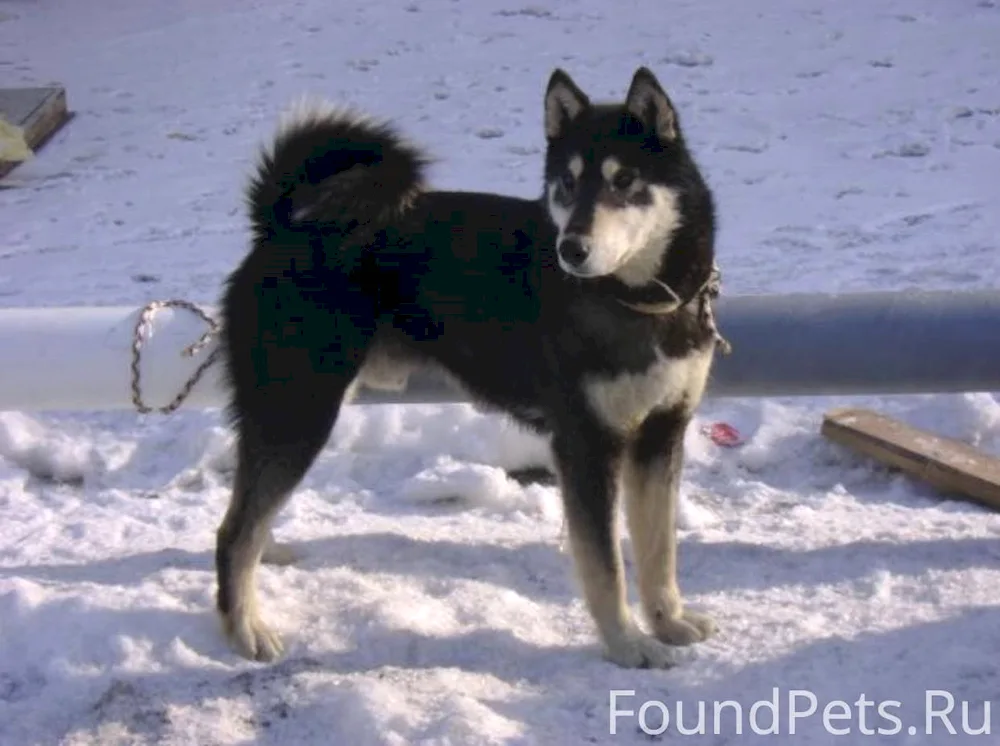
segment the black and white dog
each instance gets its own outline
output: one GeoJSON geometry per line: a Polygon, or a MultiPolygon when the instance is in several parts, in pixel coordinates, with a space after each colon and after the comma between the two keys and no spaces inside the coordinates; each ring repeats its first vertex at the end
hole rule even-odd
{"type": "Polygon", "coordinates": [[[543,199],[525,200],[493,194],[433,191],[424,185],[425,157],[390,126],[324,103],[300,106],[285,118],[272,145],[263,153],[247,195],[254,234],[251,251],[229,279],[223,298],[223,354],[231,390],[229,410],[237,434],[238,466],[230,506],[217,534],[218,609],[233,647],[249,659],[272,660],[282,652],[281,641],[263,622],[256,603],[255,574],[259,561],[288,561],[289,553],[271,540],[270,524],[325,444],[352,385],[401,386],[413,366],[436,365],[477,401],[551,436],[574,558],[586,601],[610,659],[624,666],[666,667],[672,662],[672,647],[701,641],[714,632],[710,618],[684,608],[677,582],[676,513],[685,431],[705,388],[718,340],[709,302],[718,286],[714,266],[714,200],[684,142],[676,109],[649,69],[639,68],[622,103],[594,104],[561,69],[552,73],[543,102],[547,148],[543,199]],[[619,492],[623,491],[648,633],[641,630],[629,610],[616,519],[619,492]]]}

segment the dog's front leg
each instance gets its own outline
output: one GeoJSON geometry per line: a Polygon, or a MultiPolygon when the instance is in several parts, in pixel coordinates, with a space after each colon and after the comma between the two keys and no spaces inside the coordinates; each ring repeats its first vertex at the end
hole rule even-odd
{"type": "Polygon", "coordinates": [[[668,667],[674,663],[671,648],[641,631],[634,621],[627,604],[626,589],[617,522],[617,499],[624,447],[620,439],[608,433],[594,423],[578,423],[557,428],[553,438],[553,451],[560,479],[571,547],[587,605],[597,627],[609,659],[624,667],[668,667]]]}
{"type": "Polygon", "coordinates": [[[629,449],[624,468],[627,516],[636,564],[641,598],[648,623],[659,640],[675,645],[687,645],[704,640],[716,631],[714,623],[708,616],[684,609],[677,581],[677,549],[676,522],[683,457],[684,437],[691,416],[680,408],[653,412],[644,422],[629,449]]]}

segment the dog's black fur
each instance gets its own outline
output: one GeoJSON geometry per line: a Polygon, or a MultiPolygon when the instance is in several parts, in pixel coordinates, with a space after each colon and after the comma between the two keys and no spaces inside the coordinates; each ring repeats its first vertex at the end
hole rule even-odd
{"type": "MultiPolygon", "coordinates": [[[[635,631],[627,613],[614,523],[618,481],[626,460],[640,477],[668,463],[664,478],[675,483],[679,475],[683,433],[701,391],[646,408],[639,421],[622,427],[595,412],[587,382],[643,375],[663,357],[680,360],[713,346],[713,335],[694,308],[713,268],[714,220],[713,200],[679,133],[667,140],[657,134],[655,105],[645,113],[625,104],[592,106],[563,72],[550,80],[549,97],[558,84],[585,105],[548,144],[545,183],[555,183],[572,153],[597,164],[607,154],[636,167],[647,182],[668,185],[677,195],[682,221],[668,242],[654,248],[664,255],[655,280],[636,288],[612,276],[580,280],[558,265],[557,232],[545,202],[491,194],[431,191],[424,188],[426,159],[391,127],[343,111],[316,109],[291,117],[261,160],[247,195],[254,234],[250,253],[228,280],[222,302],[225,366],[231,387],[230,414],[237,434],[238,464],[231,505],[217,537],[218,608],[234,646],[246,657],[268,660],[280,654],[281,641],[262,623],[255,604],[254,571],[262,552],[267,559],[270,523],[326,442],[350,387],[357,380],[378,379],[373,369],[429,364],[444,370],[478,402],[507,413],[531,428],[551,435],[576,557],[590,607],[612,658],[624,665],[668,665],[664,645],[635,631]],[[672,314],[647,314],[626,305],[663,301],[664,283],[682,299],[682,309],[672,314]]],[[[686,643],[710,634],[710,624],[675,604],[666,610],[644,597],[654,634],[664,642],[686,643]]],[[[641,70],[645,83],[659,89],[650,72],[641,70]]],[[[587,231],[586,216],[576,216],[578,230],[587,231]]],[[[674,531],[669,516],[662,531],[674,531]]]]}

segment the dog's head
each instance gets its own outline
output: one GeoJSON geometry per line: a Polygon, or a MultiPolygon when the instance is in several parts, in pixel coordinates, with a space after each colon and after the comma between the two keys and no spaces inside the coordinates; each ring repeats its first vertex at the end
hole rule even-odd
{"type": "Polygon", "coordinates": [[[614,275],[630,286],[644,285],[655,277],[669,248],[671,238],[683,220],[682,197],[691,180],[701,181],[684,145],[675,108],[652,72],[643,67],[636,71],[623,103],[594,105],[564,70],[554,70],[545,95],[545,131],[548,143],[545,174],[545,198],[551,218],[558,230],[557,259],[565,272],[584,279],[614,275]]]}

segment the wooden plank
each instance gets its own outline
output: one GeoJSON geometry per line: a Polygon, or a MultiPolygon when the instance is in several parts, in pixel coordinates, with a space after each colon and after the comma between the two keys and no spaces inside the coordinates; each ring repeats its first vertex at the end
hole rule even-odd
{"type": "Polygon", "coordinates": [[[822,434],[830,440],[862,453],[886,465],[897,468],[921,480],[946,493],[957,494],[989,507],[1000,509],[1000,458],[956,440],[924,431],[874,411],[857,408],[831,410],[825,415],[821,429],[822,434]]]}
{"type": "MultiPolygon", "coordinates": [[[[67,106],[65,89],[61,87],[0,89],[0,115],[10,123],[23,129],[26,142],[33,151],[37,151],[71,118],[67,106]]],[[[0,178],[11,170],[18,164],[0,160],[0,178]]]]}

